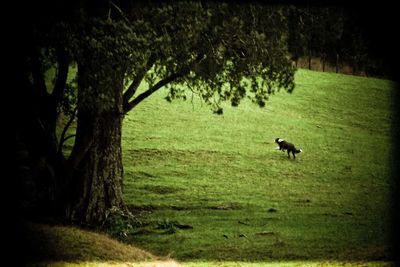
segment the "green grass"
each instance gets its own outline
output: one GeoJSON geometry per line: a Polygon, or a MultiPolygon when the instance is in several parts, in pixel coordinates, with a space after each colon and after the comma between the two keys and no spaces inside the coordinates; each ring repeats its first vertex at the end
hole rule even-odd
{"type": "Polygon", "coordinates": [[[125,117],[123,128],[124,194],[126,201],[140,218],[148,223],[146,230],[130,235],[127,241],[160,256],[168,255],[190,266],[221,265],[225,262],[237,263],[229,266],[242,266],[238,262],[271,262],[294,262],[291,266],[308,262],[308,266],[317,266],[325,261],[336,262],[340,267],[343,262],[367,262],[374,267],[374,261],[389,260],[391,225],[391,163],[392,81],[300,70],[296,74],[296,90],[291,94],[281,91],[270,97],[266,107],[262,109],[246,100],[236,109],[226,104],[223,116],[214,115],[208,107],[195,97],[193,101],[177,101],[170,103],[164,100],[166,92],[161,91],[147,99],[125,117]],[[287,154],[276,150],[275,137],[285,138],[304,150],[294,159],[287,159],[287,154]],[[176,228],[174,221],[194,227],[186,230],[176,228]],[[160,223],[169,224],[169,227],[160,229],[160,223]]]}

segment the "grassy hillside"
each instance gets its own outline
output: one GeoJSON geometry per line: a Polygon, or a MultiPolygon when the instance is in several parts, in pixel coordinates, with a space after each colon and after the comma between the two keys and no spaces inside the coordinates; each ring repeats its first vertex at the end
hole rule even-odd
{"type": "Polygon", "coordinates": [[[181,261],[246,261],[315,260],[366,261],[387,260],[389,254],[391,190],[390,172],[391,112],[392,83],[385,80],[300,70],[296,74],[296,89],[291,95],[283,91],[271,97],[264,109],[245,101],[237,108],[226,106],[223,116],[213,115],[209,108],[194,96],[193,101],[176,101],[171,104],[162,99],[166,93],[161,91],[141,104],[125,118],[123,130],[123,156],[125,172],[125,199],[135,213],[148,223],[145,229],[132,234],[128,240],[158,255],[168,255],[181,261]],[[292,142],[304,151],[295,160],[287,158],[287,154],[276,150],[273,142],[277,136],[292,142]],[[180,224],[188,226],[193,229],[179,229],[180,224]]]}
{"type": "Polygon", "coordinates": [[[147,252],[132,246],[116,241],[105,235],[69,226],[51,225],[32,223],[27,225],[26,238],[30,244],[26,244],[30,249],[29,254],[25,260],[29,261],[28,266],[89,266],[170,266],[178,266],[177,263],[166,258],[161,259],[147,252]]]}

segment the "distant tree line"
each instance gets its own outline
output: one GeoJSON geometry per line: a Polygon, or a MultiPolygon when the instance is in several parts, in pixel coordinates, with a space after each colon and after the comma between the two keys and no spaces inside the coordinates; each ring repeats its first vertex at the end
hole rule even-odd
{"type": "MultiPolygon", "coordinates": [[[[288,48],[297,67],[299,58],[307,59],[307,68],[312,69],[312,58],[318,58],[321,62],[321,70],[325,72],[326,64],[333,66],[336,73],[340,72],[341,65],[348,65],[351,69],[351,73],[355,75],[361,72],[368,76],[374,76],[388,78],[392,78],[392,64],[388,64],[386,57],[390,57],[385,50],[391,46],[386,43],[386,38],[379,39],[379,35],[371,35],[372,28],[376,27],[380,31],[385,32],[387,25],[380,28],[382,17],[378,14],[379,8],[373,14],[370,9],[365,10],[361,7],[357,9],[349,7],[331,6],[333,7],[297,6],[289,6],[288,25],[288,48]]],[[[386,15],[390,16],[390,12],[386,15]]]]}

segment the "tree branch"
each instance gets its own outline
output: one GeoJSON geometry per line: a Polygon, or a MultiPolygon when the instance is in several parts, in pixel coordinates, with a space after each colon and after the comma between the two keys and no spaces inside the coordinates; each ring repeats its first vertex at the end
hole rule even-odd
{"type": "Polygon", "coordinates": [[[130,100],[135,94],[140,84],[147,72],[153,65],[155,62],[156,58],[154,54],[151,54],[151,55],[145,67],[141,70],[139,72],[123,95],[123,100],[124,110],[126,105],[128,105],[130,100]]]}
{"type": "Polygon", "coordinates": [[[69,157],[67,163],[68,168],[67,168],[71,173],[79,165],[91,147],[94,141],[94,139],[92,138],[86,142],[85,141],[85,145],[81,147],[73,149],[70,156],[69,157]]]}
{"type": "Polygon", "coordinates": [[[42,65],[39,58],[38,52],[36,48],[32,48],[32,72],[34,87],[39,96],[43,96],[48,95],[47,88],[45,82],[44,76],[42,72],[42,65]]]}
{"type": "Polygon", "coordinates": [[[124,113],[128,112],[134,108],[138,104],[145,99],[158,90],[169,83],[177,79],[186,75],[191,70],[187,70],[183,72],[183,71],[175,73],[171,75],[160,81],[150,88],[136,97],[136,98],[131,101],[125,106],[124,107],[124,113]]]}
{"type": "Polygon", "coordinates": [[[58,65],[58,69],[56,82],[54,86],[53,91],[51,95],[53,99],[53,103],[54,103],[56,107],[60,101],[61,101],[67,81],[69,66],[68,58],[64,49],[60,48],[57,52],[58,65]]]}
{"type": "Polygon", "coordinates": [[[62,151],[63,144],[64,144],[66,140],[70,138],[72,136],[70,136],[66,138],[65,139],[65,135],[68,129],[72,123],[75,118],[77,111],[77,106],[73,111],[73,112],[70,119],[68,121],[64,128],[60,137],[59,147],[58,148],[58,152],[61,153],[62,151]]]}
{"type": "Polygon", "coordinates": [[[185,67],[181,70],[177,72],[172,74],[169,76],[158,82],[150,88],[136,97],[136,98],[129,102],[126,106],[124,104],[124,108],[123,112],[126,113],[133,109],[136,106],[142,101],[161,88],[166,85],[179,78],[183,77],[189,73],[191,69],[192,69],[198,64],[205,59],[205,55],[198,55],[198,57],[190,65],[185,67]]]}
{"type": "MultiPolygon", "coordinates": [[[[130,23],[129,19],[125,17],[127,16],[124,15],[124,13],[113,1],[109,1],[109,2],[111,5],[112,6],[117,10],[120,15],[125,21],[125,22],[130,23]]],[[[110,17],[111,9],[109,11],[109,16],[107,17],[110,17]]]]}
{"type": "Polygon", "coordinates": [[[72,139],[70,138],[76,137],[76,134],[72,134],[74,135],[70,135],[64,138],[64,142],[68,140],[68,139],[72,139]]]}

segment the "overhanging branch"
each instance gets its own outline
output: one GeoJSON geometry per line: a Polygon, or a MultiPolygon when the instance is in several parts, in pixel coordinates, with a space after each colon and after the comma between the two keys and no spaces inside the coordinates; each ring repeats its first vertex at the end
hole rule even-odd
{"type": "Polygon", "coordinates": [[[86,142],[84,143],[86,144],[81,147],[80,146],[77,150],[74,146],[74,148],[69,157],[67,161],[68,170],[71,172],[78,167],[78,166],[84,158],[88,152],[94,142],[94,139],[92,138],[86,142]]]}
{"type": "Polygon", "coordinates": [[[181,70],[177,72],[172,74],[165,78],[161,80],[144,92],[139,95],[134,99],[125,105],[124,106],[124,113],[126,113],[133,109],[136,106],[142,101],[161,88],[166,85],[174,81],[179,78],[181,78],[185,76],[197,65],[202,61],[205,59],[205,55],[198,55],[198,57],[189,65],[185,67],[181,70]]]}
{"type": "Polygon", "coordinates": [[[153,65],[155,62],[156,58],[154,54],[152,54],[149,59],[145,67],[141,70],[138,73],[128,88],[123,95],[123,100],[124,109],[125,111],[125,107],[129,104],[130,99],[134,96],[140,84],[147,72],[153,65]]]}
{"type": "Polygon", "coordinates": [[[72,114],[70,119],[68,121],[64,128],[60,137],[59,145],[58,150],[59,153],[63,152],[62,151],[63,144],[64,144],[66,140],[67,140],[72,136],[65,138],[66,133],[73,121],[75,117],[77,112],[77,108],[75,108],[72,114]]]}
{"type": "Polygon", "coordinates": [[[37,91],[37,93],[41,96],[48,95],[44,77],[42,70],[42,65],[40,61],[39,54],[36,48],[32,48],[32,74],[34,83],[34,87],[37,91]]]}
{"type": "Polygon", "coordinates": [[[69,66],[69,64],[68,59],[65,50],[61,48],[57,50],[58,67],[57,78],[54,87],[52,94],[51,93],[55,106],[57,106],[59,102],[60,102],[64,92],[67,81],[69,66]]]}
{"type": "MultiPolygon", "coordinates": [[[[129,24],[130,23],[129,19],[125,16],[124,12],[112,1],[109,2],[111,6],[112,6],[117,10],[119,14],[125,21],[126,22],[129,24]]],[[[109,16],[110,18],[111,9],[109,11],[109,16]]]]}
{"type": "Polygon", "coordinates": [[[175,73],[171,75],[160,81],[150,88],[136,97],[136,98],[131,101],[125,106],[124,107],[124,113],[126,113],[133,109],[135,106],[152,94],[164,86],[173,81],[177,79],[186,75],[190,70],[186,70],[188,71],[175,73]]]}

